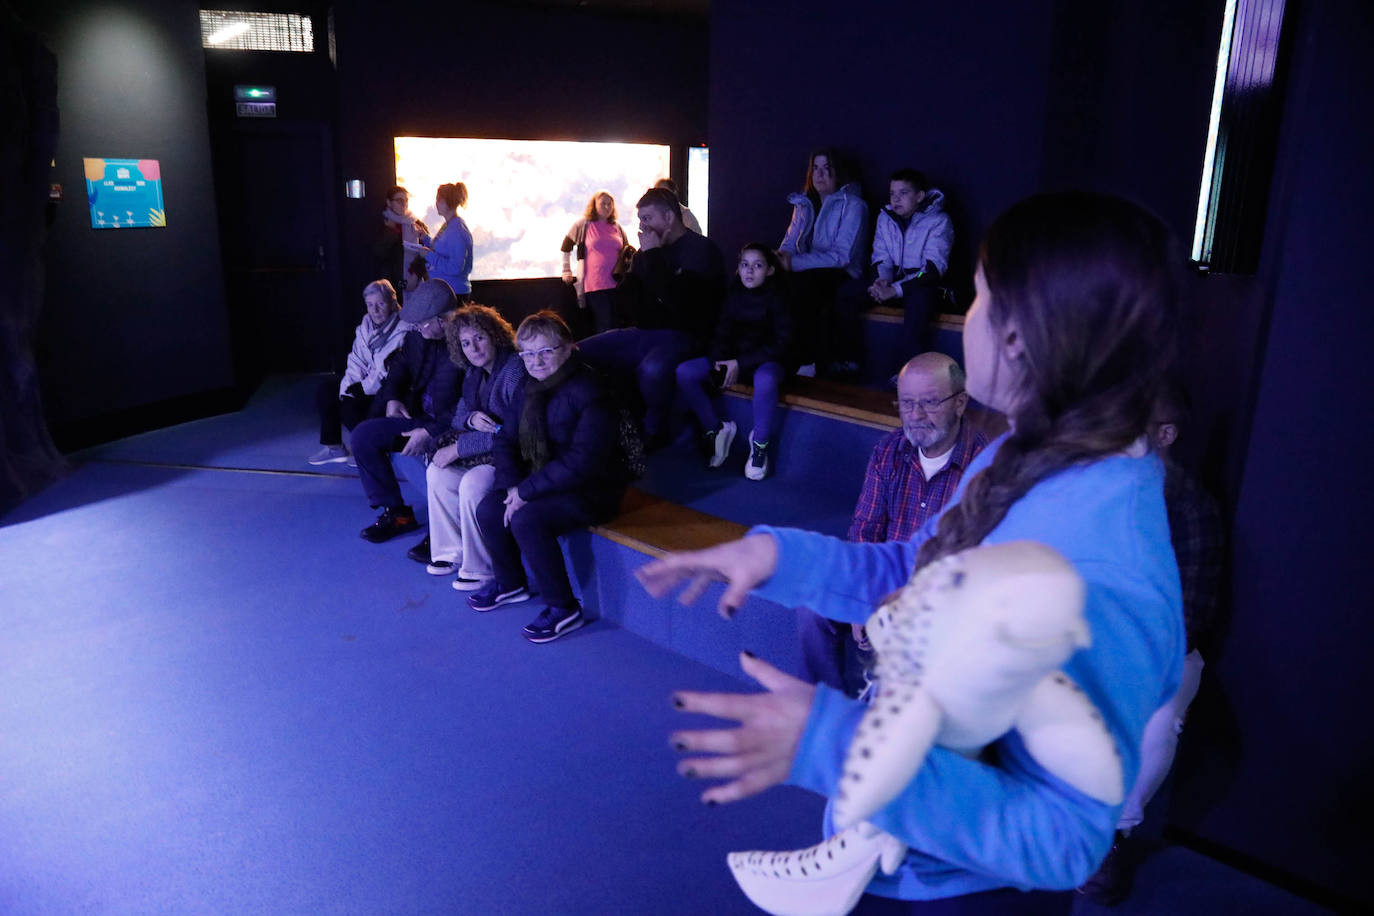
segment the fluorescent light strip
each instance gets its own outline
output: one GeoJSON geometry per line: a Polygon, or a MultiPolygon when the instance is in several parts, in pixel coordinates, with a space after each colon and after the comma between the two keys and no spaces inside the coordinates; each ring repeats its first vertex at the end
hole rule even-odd
{"type": "Polygon", "coordinates": [[[1221,109],[1227,78],[1237,0],[1227,0],[1224,15],[1213,96],[1209,120],[1209,130],[1207,139],[1192,249],[1192,260],[1201,263],[1203,258],[1203,247],[1210,203],[1221,109]]]}
{"type": "Polygon", "coordinates": [[[210,44],[218,44],[240,36],[248,32],[251,27],[249,23],[240,21],[227,25],[207,37],[206,42],[210,44]]]}

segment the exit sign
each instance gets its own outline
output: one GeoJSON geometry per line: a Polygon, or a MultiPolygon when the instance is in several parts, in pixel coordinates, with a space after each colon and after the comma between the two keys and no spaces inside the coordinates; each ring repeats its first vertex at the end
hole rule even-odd
{"type": "Polygon", "coordinates": [[[275,118],[277,115],[275,102],[236,102],[236,113],[239,118],[275,118]]]}

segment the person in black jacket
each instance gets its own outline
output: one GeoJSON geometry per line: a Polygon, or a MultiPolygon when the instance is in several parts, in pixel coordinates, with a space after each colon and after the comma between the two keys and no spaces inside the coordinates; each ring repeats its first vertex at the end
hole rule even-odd
{"type": "Polygon", "coordinates": [[[619,413],[599,374],[574,357],[573,335],[564,321],[552,312],[542,311],[524,319],[516,333],[517,350],[530,377],[511,402],[510,417],[493,438],[494,486],[477,508],[478,528],[491,557],[495,580],[467,600],[474,610],[483,611],[530,599],[523,563],[528,563],[537,590],[548,606],[524,630],[525,637],[536,644],[552,641],[583,625],[582,608],[573,593],[557,537],[615,516],[628,481],[619,446],[619,413]]]}
{"type": "Polygon", "coordinates": [[[616,288],[617,304],[633,326],[599,333],[580,342],[579,351],[588,364],[609,375],[633,374],[645,405],[644,432],[649,447],[667,444],[670,411],[675,389],[674,368],[680,363],[703,352],[714,328],[725,286],[724,260],[716,244],[683,226],[678,198],[666,189],[657,188],[648,190],[637,203],[640,245],[628,274],[616,288]]]}
{"type": "MultiPolygon", "coordinates": [[[[363,421],[353,431],[352,446],[365,492],[372,507],[383,509],[375,523],[359,532],[363,538],[376,544],[421,527],[412,508],[404,502],[391,459],[392,452],[421,459],[428,454],[432,438],[448,431],[459,398],[462,374],[449,357],[445,337],[445,318],[458,304],[453,290],[442,280],[427,280],[406,298],[400,317],[415,326],[388,362],[388,373],[377,398],[386,405],[385,416],[363,421]]],[[[422,488],[425,474],[419,467],[406,477],[422,488]]]]}
{"type": "Polygon", "coordinates": [[[677,385],[702,427],[710,468],[724,464],[737,431],[735,422],[720,420],[706,388],[711,380],[722,389],[741,381],[753,383],[753,429],[750,435],[750,455],[744,471],[749,480],[762,480],[770,466],[771,439],[777,411],[780,386],[787,372],[782,362],[791,340],[792,323],[788,304],[782,293],[778,276],[780,264],[775,253],[764,243],[750,243],[741,250],[736,282],[731,285],[707,356],[683,362],[676,368],[677,385]]]}

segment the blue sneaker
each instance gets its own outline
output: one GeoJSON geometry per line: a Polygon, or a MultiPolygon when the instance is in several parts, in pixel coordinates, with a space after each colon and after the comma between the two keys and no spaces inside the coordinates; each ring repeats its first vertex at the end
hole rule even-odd
{"type": "Polygon", "coordinates": [[[502,591],[498,582],[492,581],[486,587],[468,597],[468,604],[473,610],[481,612],[490,611],[505,605],[528,601],[531,595],[526,586],[522,585],[510,590],[502,591]]]}
{"type": "Polygon", "coordinates": [[[530,642],[538,644],[550,642],[582,626],[585,620],[580,607],[566,608],[545,607],[536,620],[523,628],[523,633],[530,642]]]}

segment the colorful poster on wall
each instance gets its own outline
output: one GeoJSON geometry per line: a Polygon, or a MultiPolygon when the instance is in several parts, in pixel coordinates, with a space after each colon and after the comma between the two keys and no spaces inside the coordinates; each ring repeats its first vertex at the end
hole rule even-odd
{"type": "Polygon", "coordinates": [[[111,229],[145,227],[166,227],[166,222],[158,160],[83,158],[92,227],[98,229],[111,229]]]}

